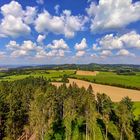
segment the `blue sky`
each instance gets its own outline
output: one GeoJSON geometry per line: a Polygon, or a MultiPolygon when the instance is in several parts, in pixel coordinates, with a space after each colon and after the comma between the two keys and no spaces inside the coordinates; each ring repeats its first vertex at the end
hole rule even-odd
{"type": "Polygon", "coordinates": [[[92,0],[77,0],[73,1],[61,0],[17,0],[13,1],[9,0],[0,1],[0,65],[15,64],[25,65],[36,64],[52,64],[75,63],[109,63],[114,64],[118,63],[129,64],[140,64],[140,0],[98,0],[100,1],[92,0]]]}

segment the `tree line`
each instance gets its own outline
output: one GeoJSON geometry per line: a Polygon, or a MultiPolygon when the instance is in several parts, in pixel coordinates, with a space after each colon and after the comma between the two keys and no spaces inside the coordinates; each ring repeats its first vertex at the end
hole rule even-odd
{"type": "Polygon", "coordinates": [[[127,97],[123,98],[119,103],[112,102],[110,98],[105,94],[99,94],[99,92],[95,98],[94,91],[90,85],[88,89],[80,88],[74,83],[68,87],[64,84],[58,88],[53,85],[47,81],[43,77],[37,78],[30,77],[25,79],[11,82],[1,82],[0,85],[0,139],[5,140],[16,140],[25,132],[35,136],[37,140],[140,140],[140,116],[137,120],[133,114],[134,106],[133,108],[133,102],[127,97]]]}

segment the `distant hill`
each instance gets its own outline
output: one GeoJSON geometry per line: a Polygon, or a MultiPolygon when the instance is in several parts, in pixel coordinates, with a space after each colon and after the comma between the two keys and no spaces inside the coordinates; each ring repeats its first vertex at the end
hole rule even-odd
{"type": "Polygon", "coordinates": [[[89,64],[66,64],[56,65],[58,64],[54,65],[56,64],[44,65],[28,66],[21,66],[13,67],[9,67],[9,69],[16,69],[14,68],[19,69],[59,69],[57,70],[62,69],[73,69],[88,70],[92,71],[96,70],[103,71],[116,71],[121,69],[125,69],[129,70],[127,69],[134,71],[140,71],[140,65],[126,64],[101,64],[91,63],[89,64]]]}

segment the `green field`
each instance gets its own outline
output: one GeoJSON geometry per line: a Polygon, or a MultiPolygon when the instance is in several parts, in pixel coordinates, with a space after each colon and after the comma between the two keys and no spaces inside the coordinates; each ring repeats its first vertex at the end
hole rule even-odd
{"type": "Polygon", "coordinates": [[[91,76],[77,75],[75,74],[75,70],[25,70],[24,73],[13,73],[10,75],[6,76],[4,72],[3,74],[1,71],[0,76],[1,76],[0,81],[11,81],[18,80],[26,78],[30,76],[35,77],[43,77],[52,81],[61,81],[62,77],[65,75],[67,75],[67,77],[70,77],[79,79],[101,84],[114,86],[121,87],[125,88],[136,89],[140,90],[140,72],[137,72],[136,75],[117,75],[116,73],[112,72],[100,72],[95,76],[91,76]]]}
{"type": "Polygon", "coordinates": [[[65,70],[67,71],[63,70],[37,70],[33,71],[29,71],[24,74],[15,74],[8,76],[2,77],[0,80],[3,81],[11,81],[23,79],[31,76],[34,77],[43,77],[47,79],[47,80],[56,81],[61,81],[62,77],[65,75],[69,76],[74,74],[75,71],[71,70],[65,70]]]}
{"type": "Polygon", "coordinates": [[[80,80],[85,80],[96,83],[102,84],[115,86],[127,88],[138,89],[140,89],[140,72],[137,72],[136,75],[130,75],[132,76],[124,75],[117,75],[116,73],[110,72],[101,72],[95,76],[90,76],[76,75],[72,75],[73,78],[82,79],[80,80]]]}
{"type": "Polygon", "coordinates": [[[134,102],[134,114],[136,118],[140,115],[140,102],[134,102]]]}

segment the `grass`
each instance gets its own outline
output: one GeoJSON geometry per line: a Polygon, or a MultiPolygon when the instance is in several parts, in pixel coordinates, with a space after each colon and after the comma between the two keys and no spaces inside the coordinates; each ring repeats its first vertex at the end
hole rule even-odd
{"type": "Polygon", "coordinates": [[[134,102],[134,114],[137,119],[140,114],[140,102],[134,102]]]}
{"type": "Polygon", "coordinates": [[[103,84],[108,85],[116,86],[121,87],[135,89],[139,89],[140,91],[140,72],[137,72],[136,75],[128,76],[130,75],[117,75],[116,73],[110,72],[100,72],[95,76],[91,76],[77,75],[75,74],[75,70],[34,70],[26,71],[26,69],[24,74],[14,74],[9,76],[5,76],[3,75],[6,73],[0,73],[0,76],[2,76],[4,77],[1,77],[0,81],[11,81],[23,79],[30,76],[37,77],[42,77],[42,76],[47,79],[50,79],[52,81],[61,81],[63,75],[67,75],[69,77],[75,78],[88,81],[95,83],[103,84]]]}
{"type": "Polygon", "coordinates": [[[29,72],[29,74],[17,74],[19,75],[15,74],[17,75],[6,76],[0,79],[2,81],[11,81],[18,80],[26,78],[30,76],[35,77],[43,77],[49,80],[50,79],[52,81],[61,81],[61,80],[64,75],[69,75],[67,76],[74,74],[75,71],[71,70],[66,70],[68,71],[62,70],[37,70],[29,72]]]}
{"type": "Polygon", "coordinates": [[[117,75],[116,73],[110,72],[101,72],[95,76],[91,76],[75,75],[77,74],[71,76],[78,79],[86,80],[92,82],[98,83],[100,84],[111,85],[120,87],[136,89],[140,89],[140,72],[137,72],[136,75],[128,76],[130,75],[125,76],[127,75],[117,75]]]}

